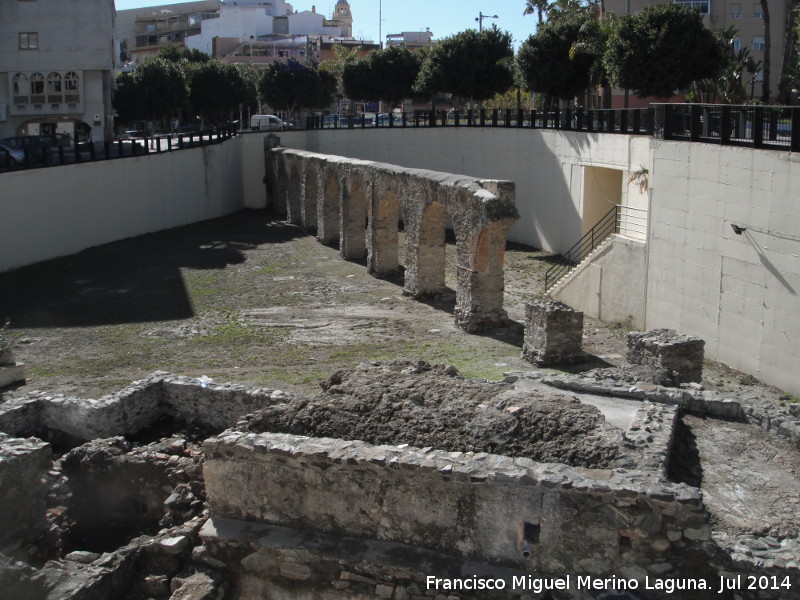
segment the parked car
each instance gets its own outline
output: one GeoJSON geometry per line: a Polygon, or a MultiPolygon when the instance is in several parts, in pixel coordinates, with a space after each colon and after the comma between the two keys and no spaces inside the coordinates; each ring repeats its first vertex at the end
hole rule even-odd
{"type": "Polygon", "coordinates": [[[256,131],[283,131],[291,128],[291,125],[274,115],[251,115],[250,128],[256,131]]]}
{"type": "Polygon", "coordinates": [[[0,167],[9,168],[13,168],[24,162],[24,153],[21,149],[10,146],[6,144],[0,143],[0,167]]]}
{"type": "Polygon", "coordinates": [[[0,143],[22,151],[27,154],[29,162],[36,164],[45,164],[51,154],[51,146],[47,139],[41,136],[15,136],[6,138],[0,139],[0,143]]]}

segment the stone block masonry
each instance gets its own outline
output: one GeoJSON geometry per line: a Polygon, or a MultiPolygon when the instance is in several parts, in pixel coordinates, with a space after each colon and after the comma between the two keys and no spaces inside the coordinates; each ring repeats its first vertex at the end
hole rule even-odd
{"type": "Polygon", "coordinates": [[[486,564],[542,572],[606,573],[615,572],[647,573],[649,568],[676,573],[692,568],[687,561],[693,552],[704,552],[711,535],[698,490],[638,472],[622,473],[603,470],[581,470],[562,465],[537,463],[529,459],[393,446],[374,446],[361,442],[278,434],[255,434],[230,431],[205,441],[204,478],[213,515],[225,518],[411,545],[486,564]]]}
{"type": "Polygon", "coordinates": [[[36,548],[49,529],[49,525],[45,515],[45,498],[47,491],[43,478],[51,467],[51,451],[49,443],[33,438],[14,438],[0,433],[0,515],[0,554],[19,559],[29,559],[37,556],[36,548]]]}
{"type": "Polygon", "coordinates": [[[679,334],[671,329],[658,329],[645,332],[629,332],[627,339],[628,348],[626,360],[631,364],[655,366],[669,369],[677,373],[682,383],[702,382],[702,373],[705,341],[699,338],[679,334]]]}
{"type": "Polygon", "coordinates": [[[540,366],[549,366],[574,363],[586,358],[582,350],[583,328],[583,313],[575,310],[565,304],[555,301],[540,301],[525,305],[525,329],[522,356],[527,361],[540,366]]]}
{"type": "Polygon", "coordinates": [[[504,278],[503,261],[507,233],[519,217],[515,204],[515,190],[513,182],[475,178],[282,148],[265,148],[268,200],[277,214],[286,214],[289,221],[316,233],[322,243],[338,243],[342,256],[350,261],[366,259],[369,271],[378,276],[385,276],[399,271],[398,246],[398,223],[402,221],[406,236],[404,292],[417,298],[435,297],[445,292],[445,232],[449,221],[456,237],[457,278],[455,322],[469,333],[502,325],[506,319],[503,303],[504,278]]]}
{"type": "Polygon", "coordinates": [[[121,435],[131,435],[149,427],[161,417],[168,417],[180,422],[212,431],[219,431],[230,426],[242,416],[286,398],[283,391],[247,387],[235,384],[204,384],[193,378],[170,375],[164,372],[156,372],[145,379],[133,383],[122,390],[97,399],[88,399],[33,393],[0,405],[0,431],[19,436],[39,434],[43,432],[67,435],[67,439],[80,442],[121,435]]]}

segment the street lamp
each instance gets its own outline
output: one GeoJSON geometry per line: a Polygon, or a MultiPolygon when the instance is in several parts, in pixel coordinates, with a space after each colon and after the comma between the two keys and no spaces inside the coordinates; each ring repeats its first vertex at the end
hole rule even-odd
{"type": "Polygon", "coordinates": [[[476,20],[475,21],[479,22],[479,32],[482,32],[482,23],[484,19],[495,19],[499,18],[498,15],[485,15],[481,12],[479,12],[479,17],[474,19],[476,20]]]}

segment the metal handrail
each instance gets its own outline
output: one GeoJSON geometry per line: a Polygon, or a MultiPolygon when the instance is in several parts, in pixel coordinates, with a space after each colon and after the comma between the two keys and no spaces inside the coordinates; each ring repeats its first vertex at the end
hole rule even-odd
{"type": "Polygon", "coordinates": [[[552,288],[555,284],[559,280],[582,260],[610,235],[618,231],[618,224],[619,204],[610,209],[602,218],[567,251],[561,255],[557,262],[546,271],[544,286],[545,292],[552,288]]]}

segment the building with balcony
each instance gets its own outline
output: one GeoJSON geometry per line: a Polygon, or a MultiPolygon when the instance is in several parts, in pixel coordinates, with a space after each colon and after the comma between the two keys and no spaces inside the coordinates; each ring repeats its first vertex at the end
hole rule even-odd
{"type": "Polygon", "coordinates": [[[145,59],[156,54],[163,48],[170,45],[184,46],[185,38],[200,33],[202,20],[217,17],[221,4],[220,0],[203,0],[178,4],[171,4],[119,11],[117,15],[117,37],[126,49],[130,60],[135,63],[140,63],[145,59]]]}
{"type": "Polygon", "coordinates": [[[185,46],[219,57],[227,56],[233,51],[240,60],[248,56],[263,57],[268,56],[269,44],[275,45],[281,43],[289,45],[278,54],[269,55],[275,57],[304,56],[309,38],[331,41],[338,39],[349,39],[352,28],[352,18],[346,0],[341,0],[336,9],[347,11],[339,15],[334,12],[334,18],[328,19],[312,6],[311,10],[295,11],[290,4],[279,0],[267,4],[253,0],[241,0],[234,4],[222,3],[219,10],[213,18],[203,20],[199,32],[185,38],[185,46]],[[266,44],[259,52],[258,41],[266,44]],[[239,44],[254,44],[240,49],[239,44]]]}
{"type": "Polygon", "coordinates": [[[68,3],[58,0],[26,0],[0,3],[0,136],[69,134],[73,140],[77,137],[98,141],[108,139],[113,127],[113,111],[111,100],[115,68],[119,50],[115,34],[115,13],[114,0],[83,0],[79,3],[68,3]]]}

